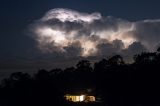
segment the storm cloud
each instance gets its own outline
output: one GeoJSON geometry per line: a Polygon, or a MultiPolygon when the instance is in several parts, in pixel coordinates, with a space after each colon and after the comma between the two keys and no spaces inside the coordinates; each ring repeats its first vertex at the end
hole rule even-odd
{"type": "Polygon", "coordinates": [[[47,53],[60,54],[64,57],[74,57],[79,56],[84,57],[97,56],[101,57],[102,56],[109,56],[115,54],[120,54],[123,56],[132,56],[137,53],[145,51],[153,51],[159,46],[160,42],[160,20],[144,20],[133,22],[123,19],[110,16],[102,16],[101,13],[96,12],[92,13],[84,13],[69,9],[57,8],[48,11],[44,16],[36,21],[29,26],[32,32],[31,36],[37,41],[37,46],[42,52],[47,53]]]}

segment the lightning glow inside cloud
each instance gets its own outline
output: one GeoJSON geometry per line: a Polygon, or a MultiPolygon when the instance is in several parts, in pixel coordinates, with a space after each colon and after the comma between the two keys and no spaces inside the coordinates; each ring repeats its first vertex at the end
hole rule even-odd
{"type": "Polygon", "coordinates": [[[86,22],[90,23],[94,21],[95,20],[99,20],[101,18],[101,14],[97,13],[88,14],[86,13],[80,13],[76,11],[68,9],[64,9],[60,8],[61,9],[53,9],[46,13],[46,15],[41,19],[44,21],[50,20],[53,19],[57,19],[63,22],[69,21],[70,22],[86,22]]]}
{"type": "Polygon", "coordinates": [[[38,42],[38,46],[42,51],[47,52],[60,52],[65,53],[69,50],[65,48],[74,47],[80,48],[80,52],[78,55],[85,57],[99,55],[99,50],[100,52],[99,46],[106,44],[112,44],[116,41],[120,41],[122,45],[124,45],[119,49],[124,50],[130,47],[135,42],[140,42],[146,46],[147,46],[146,41],[148,42],[146,38],[146,40],[142,40],[138,35],[140,35],[138,30],[137,29],[142,23],[142,27],[144,23],[153,23],[158,21],[156,20],[147,20],[136,22],[131,22],[121,19],[115,18],[110,16],[106,17],[102,17],[100,13],[95,12],[95,13],[88,14],[90,13],[84,13],[73,10],[68,9],[56,8],[58,9],[53,9],[49,11],[40,19],[34,23],[32,27],[34,29],[33,32],[35,37],[36,35],[36,39],[38,42]]]}

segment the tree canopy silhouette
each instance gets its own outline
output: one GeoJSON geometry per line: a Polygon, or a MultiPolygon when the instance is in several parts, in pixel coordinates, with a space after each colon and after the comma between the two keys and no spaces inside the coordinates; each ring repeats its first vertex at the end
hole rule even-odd
{"type": "Polygon", "coordinates": [[[51,106],[58,105],[56,106],[86,105],[84,104],[77,104],[69,102],[65,100],[64,95],[68,93],[73,93],[86,92],[89,88],[91,92],[92,90],[92,94],[96,96],[97,100],[101,98],[100,102],[92,104],[87,104],[93,106],[112,106],[113,104],[122,105],[151,104],[159,104],[160,94],[160,89],[159,85],[160,79],[160,48],[158,48],[156,52],[146,52],[133,56],[134,62],[130,64],[126,64],[122,57],[120,55],[116,55],[112,57],[107,59],[103,59],[98,62],[91,64],[91,62],[87,60],[82,60],[77,63],[76,67],[70,67],[63,70],[61,69],[53,69],[49,71],[44,69],[39,70],[36,74],[32,75],[32,76],[26,73],[19,72],[13,73],[7,78],[3,80],[0,86],[0,106],[51,106]]]}

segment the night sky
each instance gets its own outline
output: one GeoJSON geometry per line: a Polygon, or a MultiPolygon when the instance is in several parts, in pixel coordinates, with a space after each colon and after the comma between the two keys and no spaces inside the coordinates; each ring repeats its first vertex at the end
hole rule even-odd
{"type": "MultiPolygon", "coordinates": [[[[95,61],[104,57],[110,56],[112,54],[121,54],[126,60],[130,61],[130,57],[136,53],[143,51],[151,51],[156,49],[160,43],[160,5],[160,0],[0,0],[0,65],[0,79],[5,76],[12,72],[17,71],[23,71],[31,73],[34,69],[36,71],[39,69],[44,68],[49,69],[57,67],[63,67],[75,65],[75,61],[82,60],[80,59],[86,58],[90,60],[95,61]],[[69,45],[65,46],[58,42],[58,47],[55,42],[47,42],[44,37],[41,42],[38,42],[40,39],[37,33],[36,29],[45,30],[40,26],[46,27],[46,26],[51,28],[69,33],[76,31],[77,35],[73,37],[73,42],[69,45]],[[73,21],[67,20],[66,22],[62,22],[56,17],[52,17],[53,21],[49,20],[42,21],[42,18],[46,18],[45,15],[51,8],[53,12],[58,12],[65,11],[70,14],[73,11],[80,16],[86,17],[87,16],[89,17],[96,13],[95,17],[99,14],[101,17],[101,19],[96,19],[89,23],[85,22],[73,21]],[[84,35],[93,33],[93,29],[95,31],[94,33],[99,40],[96,45],[97,51],[91,51],[91,53],[85,52],[81,49],[85,49],[81,46],[82,39],[80,34],[84,34],[84,35]],[[113,36],[120,36],[113,39],[113,41],[107,41],[107,43],[101,43],[103,39],[98,36],[105,36],[101,33],[97,35],[96,31],[98,32],[105,31],[109,31],[107,32],[113,31],[113,36]],[[123,41],[123,39],[131,39],[123,35],[126,34],[131,36],[132,40],[134,38],[133,42],[128,43],[127,41],[123,41]],[[134,24],[134,28],[128,31],[127,27],[131,27],[134,24]],[[120,32],[123,34],[121,35],[115,35],[120,32]],[[62,8],[58,11],[57,8],[62,8]],[[78,31],[82,28],[81,32],[78,31]],[[65,53],[60,49],[62,48],[65,53]],[[78,41],[81,44],[77,44],[78,41]],[[82,25],[87,25],[87,27],[82,25]],[[73,46],[76,44],[77,46],[73,46]]],[[[91,47],[96,47],[92,45],[93,38],[84,37],[82,41],[91,41],[91,47]]],[[[64,41],[70,42],[68,39],[64,41]]],[[[42,33],[39,35],[44,36],[42,33]]],[[[111,40],[108,37],[107,40],[111,40]]],[[[109,35],[112,36],[110,32],[109,35]]]]}

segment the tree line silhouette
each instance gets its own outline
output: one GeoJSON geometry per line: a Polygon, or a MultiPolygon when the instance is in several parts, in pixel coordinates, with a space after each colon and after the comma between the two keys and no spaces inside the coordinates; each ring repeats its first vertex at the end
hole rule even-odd
{"type": "MultiPolygon", "coordinates": [[[[92,67],[90,61],[84,60],[79,61],[76,67],[72,67],[64,69],[65,70],[59,69],[55,69],[48,71],[44,69],[38,71],[34,76],[30,76],[29,74],[21,72],[12,73],[9,78],[3,80],[0,86],[0,106],[75,106],[76,104],[71,103],[65,100],[64,95],[69,92],[80,91],[84,90],[89,88],[92,89],[95,96],[101,98],[102,103],[98,104],[91,104],[96,106],[99,105],[112,106],[127,105],[125,106],[131,105],[135,106],[138,104],[160,104],[160,61],[160,48],[158,48],[156,52],[145,52],[138,54],[133,57],[134,62],[130,64],[127,64],[120,55],[116,55],[108,59],[103,59],[100,61],[95,63],[92,67]]],[[[90,105],[88,104],[79,104],[82,105],[90,105]]]]}

